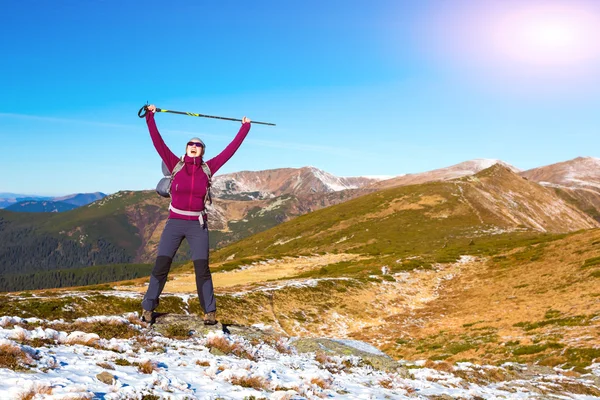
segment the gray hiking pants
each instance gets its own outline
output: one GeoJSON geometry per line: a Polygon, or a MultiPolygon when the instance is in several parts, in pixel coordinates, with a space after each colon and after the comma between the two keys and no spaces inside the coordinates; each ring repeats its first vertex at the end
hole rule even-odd
{"type": "Polygon", "coordinates": [[[184,238],[186,238],[191,248],[198,295],[201,307],[207,313],[216,311],[216,304],[211,273],[208,265],[209,243],[209,237],[208,228],[203,226],[197,219],[192,221],[169,218],[160,239],[157,258],[151,274],[149,286],[142,302],[143,309],[153,311],[159,305],[159,297],[164,288],[173,259],[184,238]]]}

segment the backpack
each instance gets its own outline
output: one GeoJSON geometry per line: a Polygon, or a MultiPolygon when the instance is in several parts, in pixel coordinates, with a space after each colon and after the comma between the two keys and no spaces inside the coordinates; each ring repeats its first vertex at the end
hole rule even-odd
{"type": "MultiPolygon", "coordinates": [[[[163,160],[162,165],[162,170],[164,177],[160,179],[156,187],[156,191],[161,197],[171,198],[171,186],[174,178],[177,173],[183,168],[185,164],[184,160],[184,156],[182,156],[171,173],[163,160]]],[[[208,180],[207,190],[204,202],[206,204],[208,199],[209,204],[212,205],[212,197],[210,191],[212,183],[212,174],[208,165],[204,162],[200,165],[207,176],[208,180]]]]}

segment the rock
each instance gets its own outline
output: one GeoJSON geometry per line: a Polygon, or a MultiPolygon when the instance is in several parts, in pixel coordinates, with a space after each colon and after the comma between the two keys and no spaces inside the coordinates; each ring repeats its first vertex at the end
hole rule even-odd
{"type": "Polygon", "coordinates": [[[111,385],[115,383],[116,379],[114,375],[106,371],[104,371],[96,375],[96,378],[100,381],[108,385],[111,385]]]}
{"type": "Polygon", "coordinates": [[[529,364],[525,366],[522,366],[521,370],[517,374],[517,378],[522,379],[529,380],[540,376],[549,375],[556,375],[556,372],[550,367],[533,364],[529,364]]]}
{"type": "MultiPolygon", "coordinates": [[[[294,338],[288,343],[300,353],[315,352],[322,351],[333,355],[344,356],[358,356],[367,364],[375,369],[395,372],[404,378],[412,378],[408,369],[378,349],[363,342],[352,340],[317,338],[294,338]]],[[[268,343],[274,343],[285,336],[271,329],[261,329],[254,327],[235,325],[224,325],[220,323],[210,326],[204,325],[202,317],[194,315],[168,314],[158,314],[152,329],[166,336],[170,336],[175,331],[191,332],[192,336],[201,337],[211,332],[222,331],[227,334],[233,334],[241,336],[250,341],[258,341],[268,343]]],[[[225,355],[219,349],[211,348],[210,352],[215,355],[225,355]]]]}
{"type": "Polygon", "coordinates": [[[360,357],[374,368],[379,370],[392,371],[410,377],[408,370],[390,357],[367,344],[362,342],[330,339],[322,338],[302,338],[293,340],[291,345],[296,348],[298,352],[303,353],[320,351],[334,355],[341,356],[356,356],[360,357]],[[370,347],[374,351],[369,351],[370,347]]]}
{"type": "Polygon", "coordinates": [[[166,336],[169,336],[169,329],[175,326],[182,327],[197,336],[203,336],[212,331],[222,330],[223,328],[222,324],[218,323],[215,325],[204,325],[203,319],[201,316],[193,315],[169,314],[160,314],[156,316],[153,326],[153,329],[166,336]]]}
{"type": "Polygon", "coordinates": [[[235,334],[243,337],[249,340],[258,340],[266,342],[270,342],[282,336],[271,329],[267,330],[262,330],[258,328],[245,326],[233,325],[224,325],[219,322],[215,325],[204,325],[202,317],[194,315],[168,314],[163,314],[156,317],[153,329],[166,336],[169,336],[170,328],[176,327],[185,329],[193,334],[193,336],[204,336],[210,332],[219,331],[229,334],[235,334]]]}

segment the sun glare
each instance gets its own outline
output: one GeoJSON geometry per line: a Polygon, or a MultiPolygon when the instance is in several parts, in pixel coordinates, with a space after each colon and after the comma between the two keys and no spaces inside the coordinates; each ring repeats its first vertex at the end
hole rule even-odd
{"type": "Polygon", "coordinates": [[[600,15],[572,6],[540,3],[536,5],[520,6],[514,10],[508,10],[492,19],[486,35],[481,36],[489,40],[490,50],[496,53],[493,58],[505,57],[510,62],[541,66],[572,66],[597,59],[600,55],[600,49],[597,38],[600,33],[600,15]]]}
{"type": "Polygon", "coordinates": [[[511,0],[495,1],[491,0],[471,1],[458,0],[441,6],[439,2],[423,23],[424,36],[429,38],[434,53],[470,72],[495,76],[522,77],[532,81],[550,80],[555,84],[595,79],[600,73],[600,1],[574,0],[511,0]]]}

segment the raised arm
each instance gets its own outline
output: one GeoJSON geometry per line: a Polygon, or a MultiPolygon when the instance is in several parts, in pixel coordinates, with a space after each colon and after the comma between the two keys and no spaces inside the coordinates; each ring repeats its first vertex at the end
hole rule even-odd
{"type": "Polygon", "coordinates": [[[155,107],[152,105],[150,105],[146,114],[146,120],[152,141],[155,148],[158,153],[170,171],[172,171],[179,159],[167,146],[161,136],[158,130],[154,119],[155,107]]]}
{"type": "Polygon", "coordinates": [[[243,117],[242,121],[243,121],[242,125],[239,131],[233,140],[223,151],[213,158],[206,162],[210,169],[213,176],[232,156],[233,156],[240,146],[249,132],[251,126],[251,122],[247,117],[243,117]]]}

